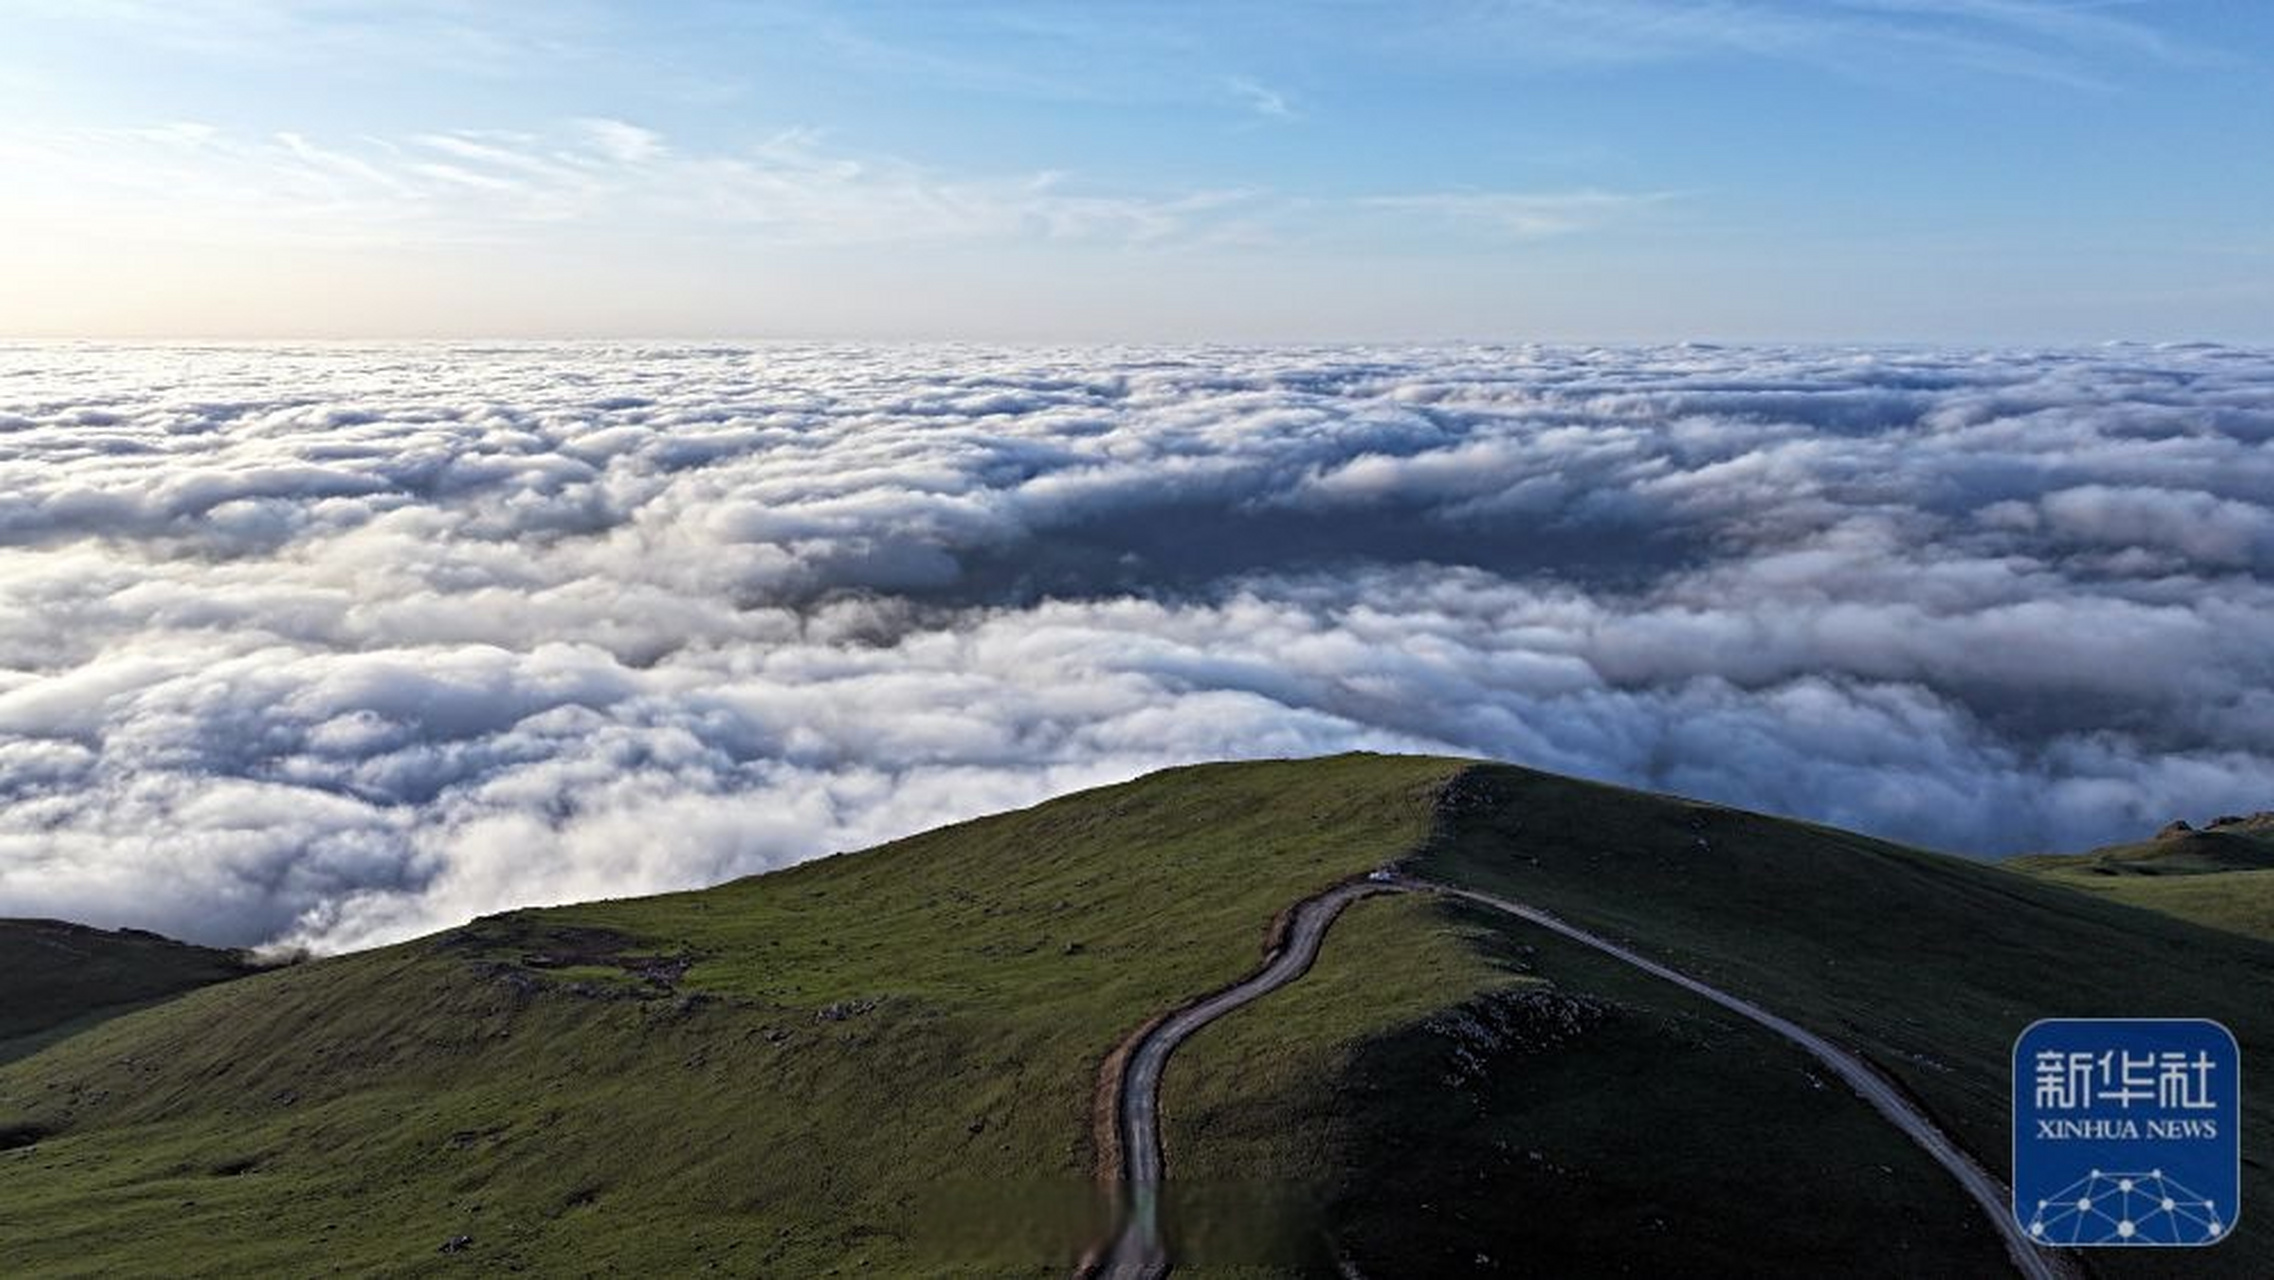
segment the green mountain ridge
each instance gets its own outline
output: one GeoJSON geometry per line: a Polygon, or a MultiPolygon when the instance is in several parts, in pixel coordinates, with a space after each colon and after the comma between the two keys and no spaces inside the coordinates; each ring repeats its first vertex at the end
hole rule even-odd
{"type": "MultiPolygon", "coordinates": [[[[2015,1032],[2042,1015],[2186,1014],[2226,1020],[2249,1054],[2274,1047],[2274,945],[2128,907],[2023,874],[1790,821],[1471,761],[1358,755],[1183,768],[703,891],[508,913],[424,939],[212,986],[98,1026],[0,1070],[0,1215],[12,1274],[1060,1275],[1105,1229],[1093,1121],[1100,1063],[1146,1019],[1253,969],[1275,916],[1293,901],[1384,864],[1534,903],[1763,1004],[1865,1054],[1992,1170],[2005,1169],[2006,1056],[2015,1032]],[[2084,989],[2069,978],[2082,954],[2135,978],[2117,989],[2084,989]]],[[[1678,989],[1482,909],[1416,895],[1385,895],[1349,907],[1307,977],[1202,1031],[1172,1061],[1162,1089],[1170,1233],[1181,1275],[1580,1273],[1940,1275],[2002,1267],[1989,1226],[1929,1160],[1788,1045],[1678,989]]],[[[2235,1238],[2191,1259],[2205,1275],[2255,1273],[2274,1231],[2264,1169],[2253,1165],[2235,1238]]],[[[2246,1094],[2246,1155],[2269,1150],[2274,1112],[2246,1094]]],[[[2138,1259],[2094,1260],[2106,1274],[2151,1274],[2138,1259]]]]}
{"type": "Polygon", "coordinates": [[[106,930],[62,921],[39,919],[0,919],[0,996],[0,1063],[24,1056],[103,1020],[191,989],[244,976],[255,968],[241,952],[192,945],[136,929],[106,930]]]}
{"type": "Polygon", "coordinates": [[[2057,884],[2212,927],[2274,941],[2274,812],[2219,817],[2202,829],[2175,821],[2150,840],[2109,846],[2075,855],[2028,855],[2008,860],[2007,867],[2057,884]]]}

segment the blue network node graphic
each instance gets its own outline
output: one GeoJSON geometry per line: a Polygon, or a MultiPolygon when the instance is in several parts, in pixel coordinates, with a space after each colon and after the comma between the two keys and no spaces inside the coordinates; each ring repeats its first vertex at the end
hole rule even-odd
{"type": "Polygon", "coordinates": [[[2155,1170],[2133,1173],[2093,1172],[2037,1203],[2036,1212],[2027,1226],[2032,1238],[2050,1245],[2192,1245],[2216,1243],[2226,1231],[2226,1221],[2218,1205],[2155,1170]]]}
{"type": "Polygon", "coordinates": [[[2234,1230],[2240,1210],[2241,1055],[2233,1035],[2217,1022],[2200,1019],[2104,1019],[2043,1019],[2027,1028],[2015,1042],[2013,1065],[2013,1209],[2015,1220],[2033,1241],[2049,1247],[2203,1247],[2222,1243],[2234,1230]]]}

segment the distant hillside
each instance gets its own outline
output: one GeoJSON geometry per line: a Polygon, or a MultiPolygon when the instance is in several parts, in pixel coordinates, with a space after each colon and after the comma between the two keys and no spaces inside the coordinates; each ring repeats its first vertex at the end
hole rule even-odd
{"type": "Polygon", "coordinates": [[[238,953],[190,945],[138,930],[109,931],[52,920],[0,919],[0,1062],[20,1055],[58,1036],[153,1000],[244,975],[250,969],[238,953]]]}
{"type": "Polygon", "coordinates": [[[2182,822],[2172,823],[2151,840],[2111,846],[2077,855],[2031,855],[2008,860],[2009,868],[2121,902],[2215,927],[2274,941],[2274,812],[2220,817],[2201,830],[2182,822]]]}
{"type": "MultiPolygon", "coordinates": [[[[701,892],[508,914],[433,937],[197,991],[0,1070],[0,1220],[39,1225],[10,1242],[10,1274],[231,1275],[332,1271],[385,1274],[1058,1275],[1096,1235],[1094,1093],[1101,1061],[1146,1020],[1246,973],[1290,902],[1385,863],[1534,902],[1773,1007],[1876,1061],[1993,1170],[2006,1168],[2006,1055],[2016,1031],[2046,1014],[2186,1013],[2226,1019],[2250,1054],[2274,1051],[2274,946],[2141,912],[2003,870],[1793,822],[1469,761],[1351,756],[1180,769],[701,892]],[[2076,983],[2081,957],[2124,981],[2076,983]]],[[[1794,1049],[1693,996],[1504,917],[1425,896],[1398,894],[1349,907],[1308,976],[1203,1030],[1172,1061],[1162,1090],[1171,1236],[1180,1275],[1471,1274],[1995,1275],[2004,1260],[1985,1222],[1935,1165],[1794,1049]]],[[[2256,1168],[2234,1240],[2189,1259],[2195,1275],[2250,1275],[2274,1235],[2268,1178],[2256,1168]]],[[[2251,1093],[2245,1153],[2274,1149],[2274,1113],[2251,1093]]]]}

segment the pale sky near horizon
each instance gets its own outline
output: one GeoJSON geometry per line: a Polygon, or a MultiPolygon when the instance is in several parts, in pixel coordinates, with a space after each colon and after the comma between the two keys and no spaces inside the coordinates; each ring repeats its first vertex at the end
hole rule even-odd
{"type": "Polygon", "coordinates": [[[2080,342],[2109,338],[2274,342],[2274,6],[2172,0],[1500,0],[1496,3],[502,3],[197,0],[0,0],[0,337],[813,337],[1014,340],[1741,339],[2080,342]]]}

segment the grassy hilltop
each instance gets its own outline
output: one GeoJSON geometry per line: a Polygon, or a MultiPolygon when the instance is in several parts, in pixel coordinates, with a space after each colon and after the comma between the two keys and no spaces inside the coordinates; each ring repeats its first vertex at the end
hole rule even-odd
{"type": "Polygon", "coordinates": [[[104,1020],[194,988],[242,976],[253,970],[239,953],[183,943],[134,929],[109,931],[53,920],[0,918],[0,1063],[21,1057],[104,1020]]]}
{"type": "Polygon", "coordinates": [[[1284,904],[1413,846],[1427,834],[1431,797],[1458,762],[1353,757],[1180,770],[702,892],[508,914],[427,939],[252,977],[90,1031],[0,1073],[0,1125],[13,1119],[52,1136],[0,1160],[0,1219],[8,1228],[12,1274],[449,1274],[519,1268],[542,1274],[921,1274],[946,1252],[964,1268],[1058,1274],[1083,1238],[1092,1164],[1090,1109],[1099,1059],[1146,1017],[1254,966],[1270,919],[1284,904]],[[1039,1219],[1000,1250],[986,1246],[1014,1214],[1039,1219]]]}
{"type": "Polygon", "coordinates": [[[2274,813],[2223,817],[2201,830],[2176,822],[2152,840],[2109,847],[2078,855],[2033,855],[2009,860],[2006,866],[2052,882],[2211,926],[2274,941],[2274,813]]]}
{"type": "MultiPolygon", "coordinates": [[[[422,940],[214,986],[83,1032],[0,1071],[0,1220],[12,1273],[36,1275],[447,1274],[1058,1274],[1091,1229],[1092,1089],[1103,1056],[1146,1019],[1253,967],[1274,914],[1295,899],[1384,862],[1535,902],[1791,1016],[1869,1055],[1994,1170],[2005,1168],[2006,1054],[2015,1032],[2040,1015],[2181,1013],[2223,1018],[2251,1054],[2274,1048],[2274,947],[1990,867],[1812,826],[1497,766],[1367,755],[1181,769],[706,891],[502,915],[422,940]],[[2111,980],[2075,982],[2081,957],[2111,980]]],[[[1339,1255],[1376,1277],[1573,1271],[1940,1274],[1995,1271],[2001,1255],[1985,1224],[1936,1167],[1793,1048],[1678,990],[1491,913],[1412,895],[1352,906],[1306,979],[1198,1034],[1169,1068],[1163,1102],[1177,1252],[1198,1275],[1285,1275],[1328,1269],[1339,1255]]],[[[2251,1274],[2274,1235],[2263,1166],[2233,1241],[2188,1260],[2203,1274],[2251,1274]]],[[[2274,1113],[2258,1090],[2244,1140],[2254,1161],[2274,1147],[2274,1113]]]]}

